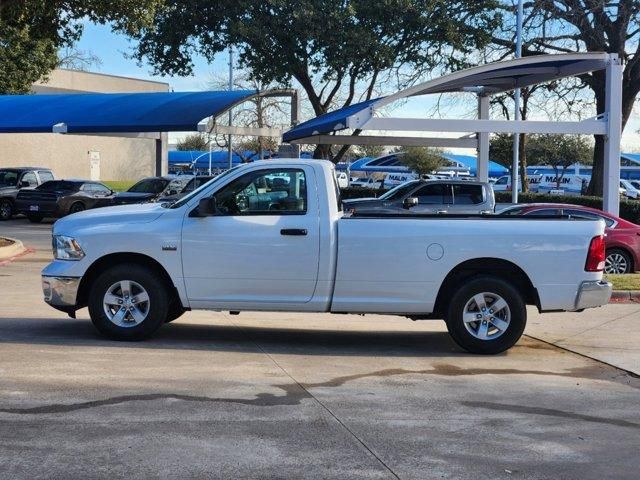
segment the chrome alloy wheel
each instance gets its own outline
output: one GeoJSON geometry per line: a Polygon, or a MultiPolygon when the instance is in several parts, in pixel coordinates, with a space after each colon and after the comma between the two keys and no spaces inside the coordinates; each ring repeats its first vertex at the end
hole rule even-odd
{"type": "Polygon", "coordinates": [[[481,340],[492,340],[501,336],[508,329],[511,318],[511,312],[507,303],[502,297],[494,293],[487,292],[483,292],[475,295],[467,301],[463,311],[463,320],[466,330],[474,337],[481,340]]]}
{"type": "Polygon", "coordinates": [[[104,296],[103,301],[103,305],[104,311],[108,319],[114,324],[118,326],[127,328],[136,326],[142,323],[146,318],[149,312],[150,306],[149,296],[145,289],[139,284],[133,281],[127,280],[122,280],[110,286],[104,296]]]}
{"type": "Polygon", "coordinates": [[[626,258],[622,254],[618,253],[612,253],[606,256],[604,272],[608,274],[622,274],[627,273],[628,267],[628,262],[626,258]]]}

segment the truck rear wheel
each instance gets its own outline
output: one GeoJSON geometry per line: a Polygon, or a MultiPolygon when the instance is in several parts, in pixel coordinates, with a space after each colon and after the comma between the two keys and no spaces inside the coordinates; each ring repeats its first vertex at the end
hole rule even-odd
{"type": "Polygon", "coordinates": [[[166,321],[168,312],[168,300],[169,296],[165,284],[148,268],[136,265],[117,265],[103,272],[94,282],[90,289],[88,305],[91,319],[95,327],[103,334],[115,340],[136,341],[150,337],[166,321]]]}
{"type": "Polygon", "coordinates": [[[458,345],[471,353],[482,354],[495,354],[505,351],[516,343],[523,334],[526,324],[526,305],[520,292],[508,283],[500,278],[488,276],[480,276],[472,279],[456,291],[452,297],[446,320],[448,331],[458,345]]]}

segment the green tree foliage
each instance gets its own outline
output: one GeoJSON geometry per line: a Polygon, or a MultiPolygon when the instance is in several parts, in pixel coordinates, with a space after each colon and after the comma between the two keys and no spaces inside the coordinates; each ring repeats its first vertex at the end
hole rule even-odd
{"type": "MultiPolygon", "coordinates": [[[[501,19],[495,11],[499,1],[423,0],[194,0],[187,2],[180,0],[168,0],[156,13],[153,27],[133,36],[139,40],[136,58],[149,61],[157,73],[189,76],[193,71],[193,54],[200,54],[210,61],[220,52],[232,45],[239,51],[239,66],[247,69],[255,79],[266,84],[273,82],[286,86],[295,80],[305,92],[315,115],[371,97],[382,82],[386,88],[405,86],[435,69],[458,68],[467,65],[467,55],[488,42],[501,19]]],[[[319,149],[326,156],[329,148],[319,149]]]]}
{"type": "Polygon", "coordinates": [[[513,149],[513,134],[500,133],[491,136],[490,139],[489,158],[493,161],[510,170],[512,169],[513,149]]]}
{"type": "Polygon", "coordinates": [[[554,170],[558,188],[569,166],[576,163],[585,164],[591,164],[593,159],[593,146],[587,137],[574,135],[543,134],[529,135],[528,150],[528,154],[531,161],[535,164],[540,164],[552,166],[554,170]]]}
{"type": "Polygon", "coordinates": [[[27,93],[32,83],[43,78],[59,64],[58,52],[61,48],[70,47],[80,38],[83,29],[82,22],[87,20],[97,23],[111,23],[115,29],[133,35],[152,20],[155,9],[161,0],[10,0],[1,0],[0,8],[0,93],[27,93]]]}
{"type": "Polygon", "coordinates": [[[384,154],[385,148],[380,145],[356,145],[356,153],[361,157],[378,157],[384,154]]]}
{"type": "MultiPolygon", "coordinates": [[[[640,0],[532,0],[525,3],[525,14],[523,56],[547,53],[600,52],[617,53],[624,63],[622,103],[622,124],[625,128],[640,90],[640,0]]],[[[581,76],[578,88],[589,88],[595,96],[597,112],[601,113],[605,110],[606,88],[606,72],[602,70],[581,76]]],[[[604,158],[604,136],[595,136],[593,174],[589,189],[590,195],[601,195],[603,186],[604,158]]],[[[501,35],[494,36],[493,44],[501,48],[510,55],[514,49],[513,26],[506,23],[501,35]]],[[[562,102],[567,98],[566,91],[561,89],[554,101],[562,102]]],[[[505,7],[514,12],[513,0],[505,7]]]]}
{"type": "Polygon", "coordinates": [[[421,175],[435,172],[446,163],[445,159],[442,157],[443,151],[439,149],[430,147],[407,147],[403,149],[405,153],[401,157],[401,162],[413,171],[421,175]]]}
{"type": "Polygon", "coordinates": [[[176,143],[176,149],[180,151],[204,151],[209,149],[209,145],[206,137],[201,133],[196,133],[187,135],[176,143]]]}

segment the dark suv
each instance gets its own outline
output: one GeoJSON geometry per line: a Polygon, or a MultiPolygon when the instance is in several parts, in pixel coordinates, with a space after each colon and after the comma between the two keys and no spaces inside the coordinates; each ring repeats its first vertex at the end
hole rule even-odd
{"type": "Polygon", "coordinates": [[[18,167],[16,168],[0,168],[0,220],[9,220],[17,213],[15,207],[15,201],[19,190],[26,188],[34,188],[47,181],[55,179],[52,171],[46,168],[30,167],[18,167]]]}

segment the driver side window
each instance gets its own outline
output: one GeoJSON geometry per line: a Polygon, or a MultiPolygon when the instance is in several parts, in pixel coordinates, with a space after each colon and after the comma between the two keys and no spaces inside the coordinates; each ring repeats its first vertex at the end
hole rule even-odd
{"type": "Polygon", "coordinates": [[[230,183],[215,194],[217,206],[220,214],[227,215],[301,215],[306,214],[307,206],[307,199],[306,178],[303,170],[282,168],[256,171],[246,174],[230,183]]]}

